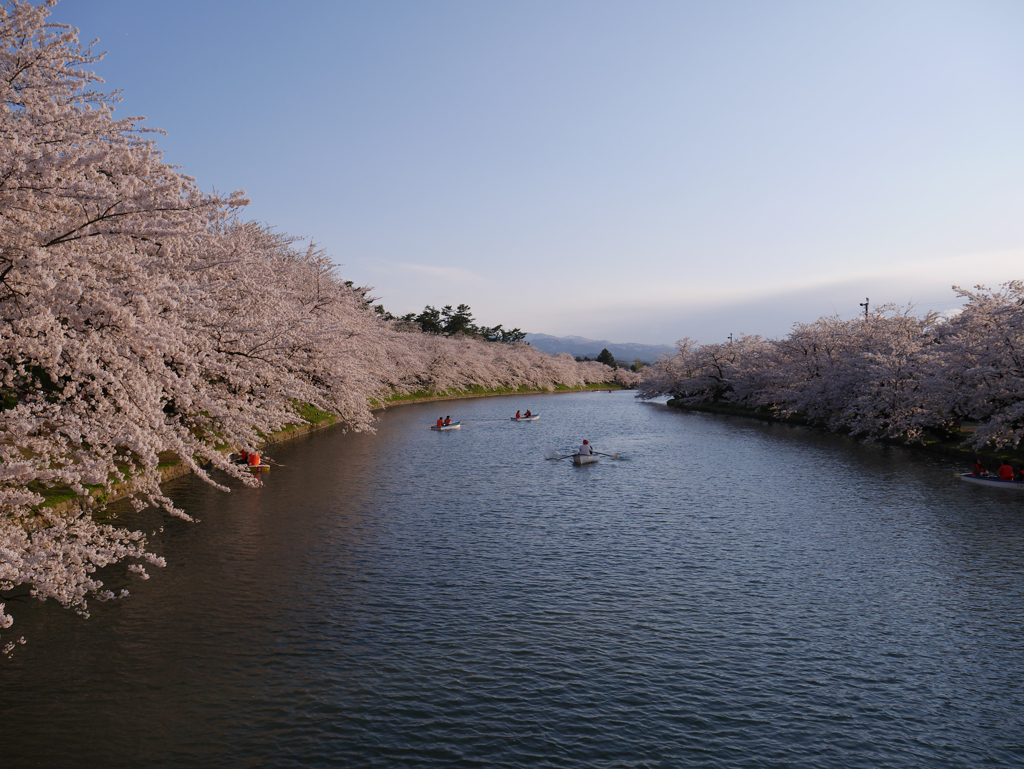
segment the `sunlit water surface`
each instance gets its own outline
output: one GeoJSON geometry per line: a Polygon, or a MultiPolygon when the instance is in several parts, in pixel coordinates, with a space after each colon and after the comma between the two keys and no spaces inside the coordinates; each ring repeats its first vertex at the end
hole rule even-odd
{"type": "Polygon", "coordinates": [[[94,606],[88,621],[49,603],[15,603],[16,631],[30,640],[1,665],[0,767],[487,767],[964,767],[1024,765],[1024,496],[961,484],[948,461],[790,427],[678,412],[608,392],[457,401],[392,408],[373,436],[326,430],[276,447],[264,489],[218,492],[190,478],[174,483],[173,495],[200,524],[125,513],[121,521],[155,531],[152,544],[169,562],[148,581],[109,579],[132,590],[129,599],[94,606]],[[549,447],[568,451],[584,438],[619,458],[580,468],[544,456],[549,447]],[[466,423],[462,430],[440,433],[426,428],[442,412],[466,423]],[[508,415],[528,407],[542,415],[536,423],[511,423],[508,415]]]}

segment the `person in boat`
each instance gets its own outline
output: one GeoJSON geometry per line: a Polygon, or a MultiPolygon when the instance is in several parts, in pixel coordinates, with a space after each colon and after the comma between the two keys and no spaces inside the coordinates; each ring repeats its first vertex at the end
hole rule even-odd
{"type": "Polygon", "coordinates": [[[436,426],[441,428],[444,424],[444,420],[441,416],[437,419],[436,426]]]}
{"type": "Polygon", "coordinates": [[[521,414],[519,410],[518,409],[514,418],[517,419],[521,418],[521,414]]]}
{"type": "Polygon", "coordinates": [[[1015,473],[1013,467],[1006,461],[1004,461],[997,471],[999,479],[1005,481],[1013,481],[1015,473]]]}
{"type": "Polygon", "coordinates": [[[444,420],[444,425],[447,426],[451,424],[451,421],[450,416],[446,416],[444,420]]]}
{"type": "Polygon", "coordinates": [[[1015,475],[1013,480],[1020,482],[1024,482],[1024,467],[1018,467],[1015,475]]]}
{"type": "Polygon", "coordinates": [[[583,442],[578,451],[578,454],[583,455],[591,455],[593,452],[592,447],[589,443],[587,439],[584,439],[583,442]]]}
{"type": "Polygon", "coordinates": [[[236,461],[239,464],[248,464],[248,458],[249,454],[248,454],[247,450],[243,449],[240,452],[236,461]]]}
{"type": "Polygon", "coordinates": [[[531,416],[531,412],[528,408],[524,416],[528,418],[529,417],[531,416]]]}
{"type": "Polygon", "coordinates": [[[981,463],[980,457],[976,459],[972,467],[972,476],[977,477],[983,477],[988,475],[988,471],[986,469],[981,463]]]}

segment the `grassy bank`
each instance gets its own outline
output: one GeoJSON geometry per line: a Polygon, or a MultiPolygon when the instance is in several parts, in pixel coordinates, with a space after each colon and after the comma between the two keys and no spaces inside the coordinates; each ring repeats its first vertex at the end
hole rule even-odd
{"type": "MultiPolygon", "coordinates": [[[[919,441],[901,441],[881,438],[881,442],[924,452],[963,459],[966,473],[975,457],[981,457],[985,465],[994,467],[1005,460],[1016,466],[1024,466],[1024,451],[1017,449],[984,449],[978,450],[963,444],[970,439],[973,432],[973,425],[966,423],[955,437],[947,438],[927,434],[919,441]]],[[[769,422],[805,426],[825,432],[830,432],[800,415],[784,416],[766,407],[752,409],[734,404],[714,403],[704,403],[692,405],[684,405],[669,399],[667,405],[678,410],[734,416],[769,422]]]]}
{"type": "MultiPolygon", "coordinates": [[[[486,388],[477,386],[464,390],[453,390],[438,392],[427,390],[390,397],[382,403],[370,403],[371,407],[375,412],[389,407],[414,403],[506,395],[527,394],[540,394],[625,389],[617,384],[593,384],[580,387],[557,385],[553,390],[537,389],[524,386],[517,388],[486,388]]],[[[39,506],[53,512],[69,512],[98,506],[128,496],[121,486],[108,492],[99,486],[89,488],[89,496],[82,496],[65,486],[44,487],[40,484],[34,484],[29,488],[44,496],[44,502],[39,506]]],[[[337,416],[304,403],[296,404],[296,412],[305,421],[289,425],[266,436],[262,447],[286,441],[313,431],[330,427],[337,422],[337,416]]],[[[174,452],[164,452],[159,457],[158,469],[163,483],[191,473],[189,468],[174,452]]],[[[225,446],[224,451],[235,448],[225,446]]]]}
{"type": "Polygon", "coordinates": [[[382,403],[371,403],[373,410],[381,410],[391,406],[425,402],[506,395],[529,394],[542,394],[625,389],[620,385],[603,383],[573,387],[557,384],[553,390],[531,388],[525,385],[515,388],[486,388],[478,386],[463,390],[451,390],[438,392],[427,390],[389,397],[382,403]]]}

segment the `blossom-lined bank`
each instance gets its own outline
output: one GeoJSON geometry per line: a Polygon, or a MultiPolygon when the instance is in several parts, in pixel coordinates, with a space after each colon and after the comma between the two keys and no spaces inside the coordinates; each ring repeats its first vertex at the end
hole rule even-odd
{"type": "Polygon", "coordinates": [[[974,446],[1017,447],[1024,436],[1024,281],[1010,281],[996,291],[980,286],[973,290],[953,289],[966,301],[961,311],[949,319],[935,314],[916,316],[911,308],[881,307],[869,316],[846,320],[830,317],[796,325],[787,337],[775,340],[743,335],[732,343],[701,345],[687,338],[678,343],[678,352],[643,370],[642,397],[672,396],[684,404],[727,402],[750,408],[766,408],[785,416],[798,415],[816,425],[867,436],[919,442],[928,433],[943,437],[959,436],[962,421],[978,422],[972,440],[974,446]]]}
{"type": "MultiPolygon", "coordinates": [[[[48,9],[15,1],[0,10],[0,358],[0,592],[28,584],[36,597],[55,599],[84,613],[88,597],[113,598],[95,576],[96,569],[128,558],[143,577],[142,562],[160,564],[140,533],[47,512],[43,493],[58,486],[80,495],[116,487],[132,492],[138,505],[156,504],[184,517],[160,491],[159,456],[172,453],[211,484],[210,467],[251,485],[260,480],[225,459],[225,446],[256,448],[268,434],[301,420],[295,406],[302,402],[332,415],[347,429],[369,429],[373,420],[371,406],[395,394],[483,387],[544,389],[630,379],[598,363],[579,364],[568,355],[548,356],[525,344],[501,344],[463,336],[435,336],[374,313],[366,292],[340,279],[326,254],[262,225],[242,221],[238,213],[248,202],[243,192],[207,195],[177,167],[166,164],[140,118],[114,118],[115,95],[94,90],[99,80],[86,68],[99,58],[77,41],[77,30],[47,24],[48,9]]],[[[13,622],[0,602],[0,629],[13,622]]]]}

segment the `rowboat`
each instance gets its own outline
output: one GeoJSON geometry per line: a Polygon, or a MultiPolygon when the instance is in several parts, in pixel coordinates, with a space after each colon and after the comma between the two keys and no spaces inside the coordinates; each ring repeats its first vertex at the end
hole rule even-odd
{"type": "Polygon", "coordinates": [[[232,463],[242,465],[251,472],[260,472],[269,471],[271,465],[261,462],[258,464],[249,464],[248,459],[244,460],[242,459],[240,454],[231,453],[228,458],[232,463]]]}
{"type": "Polygon", "coordinates": [[[518,417],[510,417],[511,421],[515,421],[519,422],[526,421],[535,421],[539,419],[539,414],[531,414],[530,416],[518,417]]]}
{"type": "Polygon", "coordinates": [[[430,425],[430,429],[442,431],[447,430],[453,430],[460,429],[461,422],[457,422],[441,426],[436,425],[430,425]]]}
{"type": "Polygon", "coordinates": [[[961,480],[971,483],[999,488],[1006,490],[1014,490],[1019,491],[1024,490],[1024,481],[1006,481],[991,477],[983,477],[975,476],[969,473],[959,475],[961,480]]]}
{"type": "Polygon", "coordinates": [[[593,454],[587,455],[577,453],[572,455],[572,461],[575,466],[581,466],[587,464],[596,463],[598,460],[598,456],[593,454]]]}

